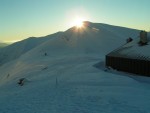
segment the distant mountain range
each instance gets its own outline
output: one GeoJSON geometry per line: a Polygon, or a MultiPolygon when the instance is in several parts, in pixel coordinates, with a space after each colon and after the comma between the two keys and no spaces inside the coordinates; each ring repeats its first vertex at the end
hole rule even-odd
{"type": "Polygon", "coordinates": [[[2,48],[8,46],[10,44],[0,42],[0,48],[2,48]]]}

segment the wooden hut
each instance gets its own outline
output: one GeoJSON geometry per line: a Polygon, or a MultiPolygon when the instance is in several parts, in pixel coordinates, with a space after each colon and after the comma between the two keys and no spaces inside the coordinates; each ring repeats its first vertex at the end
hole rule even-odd
{"type": "MultiPolygon", "coordinates": [[[[149,44],[145,46],[138,46],[138,40],[133,40],[135,41],[130,42],[115,50],[106,55],[106,66],[109,67],[113,68],[114,69],[119,71],[123,71],[125,72],[137,74],[143,76],[150,76],[150,46],[149,44]]],[[[143,34],[142,35],[143,37],[143,34]]]]}

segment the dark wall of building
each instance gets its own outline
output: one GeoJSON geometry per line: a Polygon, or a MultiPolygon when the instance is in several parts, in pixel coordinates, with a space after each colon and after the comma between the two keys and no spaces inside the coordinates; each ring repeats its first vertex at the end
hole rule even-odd
{"type": "Polygon", "coordinates": [[[136,74],[146,76],[150,76],[150,61],[135,59],[131,59],[119,57],[107,56],[106,57],[106,66],[109,67],[110,67],[119,71],[122,71],[136,74]]]}

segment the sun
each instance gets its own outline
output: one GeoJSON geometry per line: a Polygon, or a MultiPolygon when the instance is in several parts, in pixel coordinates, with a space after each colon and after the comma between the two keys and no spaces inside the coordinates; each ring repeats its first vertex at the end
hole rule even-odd
{"type": "Polygon", "coordinates": [[[82,28],[83,26],[83,19],[81,18],[76,18],[74,22],[74,26],[76,26],[78,28],[82,28]]]}
{"type": "Polygon", "coordinates": [[[81,28],[83,25],[83,21],[79,19],[77,21],[76,19],[75,25],[77,28],[81,28]]]}

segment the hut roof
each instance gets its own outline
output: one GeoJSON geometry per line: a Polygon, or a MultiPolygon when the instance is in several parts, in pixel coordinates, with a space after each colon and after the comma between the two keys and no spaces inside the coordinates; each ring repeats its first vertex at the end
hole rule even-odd
{"type": "Polygon", "coordinates": [[[140,38],[134,39],[133,41],[126,44],[121,47],[120,47],[117,49],[113,51],[106,55],[109,56],[120,57],[134,59],[149,60],[150,62],[150,34],[149,32],[148,40],[148,44],[143,46],[139,46],[138,41],[139,43],[140,38]]]}

